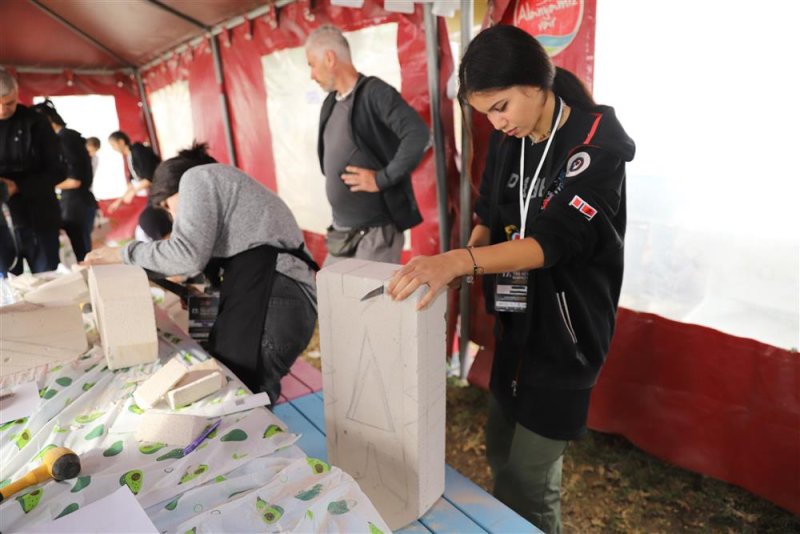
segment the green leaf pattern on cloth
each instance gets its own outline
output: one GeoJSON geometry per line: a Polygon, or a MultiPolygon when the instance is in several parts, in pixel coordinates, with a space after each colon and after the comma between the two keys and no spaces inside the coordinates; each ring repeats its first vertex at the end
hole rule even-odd
{"type": "Polygon", "coordinates": [[[164,508],[170,511],[174,511],[176,508],[179,500],[182,495],[179,495],[179,496],[175,498],[167,504],[164,508]]]}
{"type": "Polygon", "coordinates": [[[115,442],[108,448],[103,452],[103,457],[112,457],[117,455],[123,451],[124,447],[123,441],[119,440],[115,442]]]}
{"type": "Polygon", "coordinates": [[[72,493],[76,493],[81,491],[91,484],[91,476],[85,475],[87,476],[80,476],[77,478],[75,483],[71,490],[72,493]]]}
{"type": "Polygon", "coordinates": [[[89,440],[95,439],[101,437],[105,432],[105,425],[101,424],[95,427],[86,435],[84,439],[89,440]]]}
{"type": "Polygon", "coordinates": [[[183,449],[177,448],[179,449],[173,449],[167,453],[158,457],[156,460],[158,461],[162,461],[170,459],[182,458],[184,456],[183,449]]]}
{"type": "Polygon", "coordinates": [[[346,513],[350,511],[348,504],[345,500],[340,500],[338,501],[334,501],[329,503],[327,508],[330,513],[336,515],[340,515],[346,513]]]}
{"type": "Polygon", "coordinates": [[[63,387],[67,387],[71,385],[72,383],[72,379],[68,377],[61,377],[57,379],[56,378],[56,383],[63,387]]]}
{"type": "Polygon", "coordinates": [[[322,489],[322,484],[316,484],[311,488],[307,490],[302,491],[295,495],[296,498],[303,501],[308,501],[318,496],[322,489]]]}
{"type": "Polygon", "coordinates": [[[79,505],[76,503],[72,503],[65,507],[62,511],[62,512],[57,515],[55,519],[57,519],[67,515],[79,509],[79,505]]]}
{"type": "Polygon", "coordinates": [[[19,419],[10,421],[0,425],[0,432],[2,432],[12,427],[12,425],[16,425],[23,424],[28,420],[27,416],[26,418],[19,419]]]}
{"type": "Polygon", "coordinates": [[[230,441],[245,441],[248,437],[247,433],[240,429],[233,429],[222,437],[221,441],[225,442],[230,441]]]}

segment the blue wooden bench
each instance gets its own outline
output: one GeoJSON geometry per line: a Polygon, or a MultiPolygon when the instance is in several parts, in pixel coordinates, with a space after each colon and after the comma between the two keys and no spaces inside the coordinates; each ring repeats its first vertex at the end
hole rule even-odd
{"type": "MultiPolygon", "coordinates": [[[[406,533],[539,533],[540,531],[516,513],[479,487],[447,465],[445,490],[444,494],[423,517],[397,532],[406,533]]],[[[297,444],[310,456],[327,460],[324,418],[324,408],[322,391],[302,396],[276,406],[274,411],[288,426],[291,431],[303,435],[297,444]]]]}

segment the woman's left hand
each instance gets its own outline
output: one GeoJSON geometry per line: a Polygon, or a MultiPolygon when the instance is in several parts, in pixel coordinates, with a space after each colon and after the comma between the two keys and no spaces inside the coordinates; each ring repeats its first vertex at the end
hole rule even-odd
{"type": "Polygon", "coordinates": [[[120,247],[102,247],[104,248],[95,249],[91,251],[86,255],[82,264],[87,265],[91,265],[114,264],[123,263],[122,253],[120,247]]]}
{"type": "Polygon", "coordinates": [[[422,285],[428,285],[429,290],[420,300],[417,306],[418,311],[423,309],[434,300],[443,289],[460,277],[464,275],[462,258],[458,257],[459,252],[466,253],[462,250],[455,250],[446,253],[433,256],[420,256],[414,258],[394,274],[387,287],[389,295],[395,300],[404,300],[422,285]]]}

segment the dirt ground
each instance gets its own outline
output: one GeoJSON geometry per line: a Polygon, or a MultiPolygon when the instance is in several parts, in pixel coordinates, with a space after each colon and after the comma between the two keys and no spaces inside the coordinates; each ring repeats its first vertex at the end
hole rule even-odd
{"type": "MultiPolygon", "coordinates": [[[[562,519],[565,533],[670,533],[680,532],[800,534],[800,518],[738,487],[676,467],[655,458],[638,449],[623,437],[591,431],[587,438],[570,444],[565,455],[562,483],[562,519]]],[[[484,431],[487,413],[488,393],[453,379],[448,381],[447,396],[446,462],[489,492],[492,488],[491,472],[485,458],[484,431]]],[[[316,367],[320,367],[318,338],[316,333],[303,358],[316,367]]]]}

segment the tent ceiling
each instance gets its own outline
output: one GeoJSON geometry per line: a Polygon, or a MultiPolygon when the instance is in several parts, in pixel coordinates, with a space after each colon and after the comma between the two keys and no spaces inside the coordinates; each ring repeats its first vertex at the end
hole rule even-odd
{"type": "Polygon", "coordinates": [[[117,68],[142,65],[186,41],[203,33],[203,29],[168,10],[175,10],[207,27],[212,27],[234,17],[244,14],[267,3],[263,0],[118,0],[110,1],[80,0],[0,0],[0,64],[14,67],[77,68],[117,68]]]}

